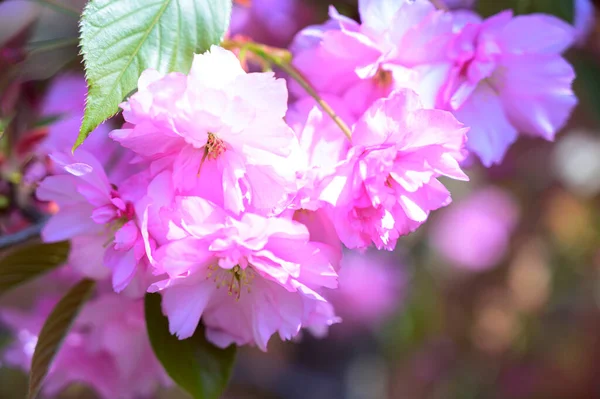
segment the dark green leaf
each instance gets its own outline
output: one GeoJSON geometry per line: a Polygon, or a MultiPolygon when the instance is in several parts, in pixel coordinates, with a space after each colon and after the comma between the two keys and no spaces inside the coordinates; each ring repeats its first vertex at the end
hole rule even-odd
{"type": "Polygon", "coordinates": [[[161,306],[161,298],[159,294],[147,294],[145,300],[146,323],[151,343],[155,353],[168,374],[179,386],[190,394],[195,399],[218,399],[227,385],[235,358],[236,349],[233,345],[225,349],[220,349],[206,341],[204,328],[200,325],[194,335],[188,339],[180,340],[169,333],[168,320],[162,313],[161,306]]]}
{"type": "Polygon", "coordinates": [[[64,264],[68,257],[70,249],[70,245],[67,240],[62,242],[48,244],[44,243],[38,243],[21,247],[11,252],[7,255],[0,259],[0,295],[19,285],[32,279],[42,274],[50,271],[64,264]]]}
{"type": "Polygon", "coordinates": [[[80,145],[94,128],[105,120],[118,112],[118,106],[128,93],[136,88],[138,78],[143,70],[150,68],[163,72],[178,71],[185,72],[189,70],[194,53],[204,52],[212,45],[220,42],[228,26],[232,0],[91,0],[85,8],[81,22],[81,47],[85,65],[88,85],[88,95],[86,109],[81,128],[74,148],[80,145]]]}
{"type": "Polygon", "coordinates": [[[37,396],[54,357],[58,351],[72,324],[76,318],[81,308],[93,291],[96,283],[92,280],[84,279],[72,288],[59,302],[52,311],[41,330],[38,339],[33,356],[29,378],[28,399],[33,399],[37,396]]]}

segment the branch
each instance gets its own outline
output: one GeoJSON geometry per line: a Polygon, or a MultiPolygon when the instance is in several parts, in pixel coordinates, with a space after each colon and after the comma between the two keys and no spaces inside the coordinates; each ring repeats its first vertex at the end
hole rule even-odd
{"type": "Polygon", "coordinates": [[[14,245],[20,244],[30,239],[40,235],[42,229],[47,221],[48,217],[46,216],[37,223],[19,231],[15,233],[2,236],[0,236],[0,250],[14,245]]]}

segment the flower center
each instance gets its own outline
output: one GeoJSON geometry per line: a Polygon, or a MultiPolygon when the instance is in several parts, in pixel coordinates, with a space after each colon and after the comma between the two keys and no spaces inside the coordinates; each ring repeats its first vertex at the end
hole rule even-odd
{"type": "Polygon", "coordinates": [[[385,70],[382,68],[380,66],[374,77],[373,78],[377,86],[384,88],[386,88],[390,86],[393,82],[393,75],[391,71],[385,70]]]}
{"type": "Polygon", "coordinates": [[[209,132],[206,146],[205,151],[208,158],[213,160],[218,158],[220,155],[226,151],[225,143],[214,134],[209,132]]]}
{"type": "Polygon", "coordinates": [[[116,232],[124,226],[128,222],[134,219],[135,215],[135,210],[132,202],[123,200],[117,190],[116,186],[112,185],[113,189],[110,193],[111,199],[116,212],[116,216],[106,224],[106,234],[107,240],[104,244],[104,248],[113,243],[116,232]]]}
{"type": "Polygon", "coordinates": [[[393,179],[391,175],[388,175],[388,176],[385,182],[385,185],[390,188],[393,188],[393,179]]]}
{"type": "Polygon", "coordinates": [[[228,295],[236,295],[236,301],[240,299],[242,290],[245,288],[248,294],[251,292],[251,284],[256,275],[254,271],[250,268],[242,269],[238,264],[231,269],[223,269],[215,265],[210,265],[206,279],[212,278],[216,285],[217,289],[224,287],[228,287],[228,295]]]}
{"type": "Polygon", "coordinates": [[[220,155],[226,151],[226,147],[224,141],[220,139],[213,133],[209,132],[207,142],[204,148],[204,153],[201,160],[198,168],[197,175],[199,178],[201,171],[202,167],[206,159],[214,160],[218,158],[220,155]]]}

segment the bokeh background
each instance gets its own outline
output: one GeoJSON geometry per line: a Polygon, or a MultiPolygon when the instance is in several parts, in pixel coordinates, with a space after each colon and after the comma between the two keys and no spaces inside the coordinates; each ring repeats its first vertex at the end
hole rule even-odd
{"type": "MultiPolygon", "coordinates": [[[[600,398],[600,31],[592,1],[551,0],[484,0],[478,7],[485,12],[512,7],[522,11],[547,11],[563,17],[571,13],[580,36],[577,45],[566,54],[577,70],[575,86],[580,102],[570,121],[553,143],[523,137],[511,148],[502,165],[486,169],[475,163],[467,171],[471,182],[446,182],[453,194],[454,204],[435,213],[417,232],[400,240],[395,253],[347,253],[342,270],[340,291],[329,295],[345,322],[332,327],[327,338],[319,340],[306,333],[295,343],[283,343],[273,336],[267,353],[243,347],[226,398],[337,399],[435,398],[444,399],[496,398],[519,399],[600,398]]],[[[82,74],[77,48],[77,13],[86,1],[16,1],[0,1],[0,131],[10,125],[17,135],[23,132],[42,134],[53,123],[39,110],[54,80],[66,71],[82,74]]],[[[327,0],[237,0],[230,30],[268,44],[285,47],[299,28],[326,20],[327,0]]],[[[36,172],[25,155],[29,141],[12,142],[0,138],[0,235],[10,235],[32,223],[38,215],[24,215],[12,208],[10,194],[24,201],[32,194],[25,175],[36,172]]],[[[0,369],[0,399],[24,398],[26,376],[5,366],[0,369]]],[[[35,282],[2,299],[0,305],[29,306],[36,289],[52,289],[35,282]]],[[[94,398],[93,393],[80,386],[70,387],[60,398],[94,398]]],[[[358,19],[355,1],[333,1],[340,12],[358,19]]],[[[471,7],[475,1],[446,1],[450,7],[471,7]]],[[[15,338],[0,328],[0,348],[15,338]]],[[[167,391],[156,398],[185,398],[180,392],[167,391]]]]}

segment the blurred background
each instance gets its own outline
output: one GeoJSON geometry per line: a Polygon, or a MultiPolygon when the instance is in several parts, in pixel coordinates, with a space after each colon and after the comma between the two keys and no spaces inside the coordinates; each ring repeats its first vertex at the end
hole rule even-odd
{"type": "MultiPolygon", "coordinates": [[[[317,339],[306,333],[295,343],[283,343],[273,336],[267,353],[243,347],[226,398],[339,399],[582,398],[600,398],[600,30],[592,1],[553,0],[484,0],[476,7],[485,14],[527,2],[527,12],[544,11],[572,20],[578,30],[578,44],[566,54],[577,70],[575,86],[580,102],[570,121],[553,143],[523,137],[511,148],[502,165],[487,170],[475,164],[468,169],[469,183],[445,181],[454,197],[453,205],[436,212],[417,232],[400,240],[395,253],[347,253],[343,264],[339,291],[329,295],[345,322],[332,326],[328,338],[317,339]]],[[[42,215],[12,205],[30,196],[39,162],[31,155],[33,146],[54,124],[45,109],[53,83],[67,72],[82,75],[77,48],[77,16],[86,1],[0,1],[0,131],[7,131],[0,140],[0,234],[5,237],[39,222],[42,215]]],[[[271,45],[286,46],[297,31],[306,25],[325,22],[328,2],[319,0],[237,0],[230,30],[271,45]]],[[[0,369],[0,398],[24,398],[26,376],[5,366],[0,369]]],[[[25,287],[2,299],[2,304],[25,306],[31,302],[31,287],[25,287]]],[[[60,398],[95,398],[92,392],[75,385],[63,393],[60,398]]],[[[339,12],[358,19],[355,1],[333,1],[339,12]]],[[[0,348],[16,339],[0,328],[0,348]]],[[[446,1],[450,7],[471,7],[475,1],[446,1]]],[[[169,390],[156,398],[184,398],[183,394],[169,390]]],[[[76,124],[81,117],[83,103],[71,110],[76,124]]],[[[68,92],[53,100],[62,104],[70,98],[68,92]]]]}

